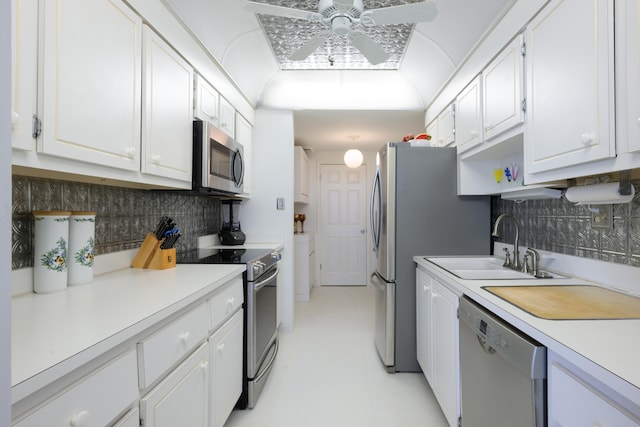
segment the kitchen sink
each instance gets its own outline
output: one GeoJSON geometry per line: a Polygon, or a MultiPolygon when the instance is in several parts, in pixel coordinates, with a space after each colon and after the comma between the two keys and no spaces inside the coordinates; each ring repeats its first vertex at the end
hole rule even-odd
{"type": "Polygon", "coordinates": [[[503,266],[503,260],[493,256],[484,256],[478,257],[475,256],[471,257],[425,257],[425,260],[433,263],[446,270],[450,273],[462,279],[469,280],[492,280],[537,279],[546,278],[550,279],[557,278],[567,278],[564,276],[547,272],[541,272],[543,277],[538,277],[503,266]]]}

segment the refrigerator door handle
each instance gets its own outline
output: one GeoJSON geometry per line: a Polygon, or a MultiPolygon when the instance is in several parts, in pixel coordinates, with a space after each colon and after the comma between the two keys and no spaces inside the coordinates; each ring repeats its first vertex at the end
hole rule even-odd
{"type": "Polygon", "coordinates": [[[382,210],[381,178],[380,169],[378,168],[376,172],[372,188],[370,207],[370,216],[373,248],[377,258],[379,254],[380,238],[381,232],[382,210]],[[376,194],[378,203],[377,218],[376,215],[376,194]]]}

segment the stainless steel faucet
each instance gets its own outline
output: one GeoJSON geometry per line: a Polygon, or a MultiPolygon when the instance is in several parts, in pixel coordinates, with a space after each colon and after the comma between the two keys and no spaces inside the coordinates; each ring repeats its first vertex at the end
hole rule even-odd
{"type": "Polygon", "coordinates": [[[513,254],[513,260],[510,267],[519,270],[521,267],[521,263],[519,255],[519,229],[518,224],[516,218],[512,214],[508,213],[503,213],[498,216],[494,224],[492,235],[494,237],[499,237],[498,228],[499,225],[504,218],[510,218],[513,222],[515,226],[515,236],[513,254]]]}

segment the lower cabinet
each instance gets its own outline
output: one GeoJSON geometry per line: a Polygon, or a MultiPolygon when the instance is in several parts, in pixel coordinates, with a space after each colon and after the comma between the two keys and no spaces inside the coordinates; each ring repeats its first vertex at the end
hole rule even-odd
{"type": "Polygon", "coordinates": [[[587,426],[610,427],[640,427],[640,420],[607,392],[598,388],[591,379],[587,378],[554,353],[548,351],[548,427],[570,427],[587,426]]]}
{"type": "Polygon", "coordinates": [[[68,388],[53,396],[13,425],[18,427],[73,426],[79,427],[86,426],[110,425],[113,421],[137,400],[138,394],[135,351],[131,350],[112,360],[99,368],[93,373],[73,384],[68,388]]]}
{"type": "Polygon", "coordinates": [[[459,357],[459,335],[457,314],[458,308],[458,296],[432,276],[418,268],[416,274],[417,310],[416,317],[418,360],[449,425],[453,427],[457,426],[461,411],[460,402],[459,357]]]}
{"type": "Polygon", "coordinates": [[[315,238],[313,233],[305,233],[294,235],[294,275],[295,301],[309,301],[311,290],[315,283],[315,238]]]}
{"type": "Polygon", "coordinates": [[[215,427],[222,427],[233,409],[242,392],[243,370],[243,311],[240,310],[209,338],[210,360],[210,387],[209,410],[210,426],[215,427]]]}
{"type": "Polygon", "coordinates": [[[208,427],[209,385],[209,345],[205,342],[192,354],[146,395],[140,401],[140,415],[141,425],[149,427],[173,427],[177,426],[208,427]]]}

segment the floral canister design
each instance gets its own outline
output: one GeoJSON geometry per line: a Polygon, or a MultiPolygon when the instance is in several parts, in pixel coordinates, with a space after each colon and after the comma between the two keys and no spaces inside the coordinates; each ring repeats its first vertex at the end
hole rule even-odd
{"type": "Polygon", "coordinates": [[[34,293],[49,293],[65,289],[67,285],[68,273],[68,251],[69,217],[72,213],[68,211],[33,211],[34,221],[34,293]]]}
{"type": "Polygon", "coordinates": [[[73,211],[69,218],[69,239],[68,284],[72,285],[88,283],[93,280],[94,250],[95,226],[95,220],[96,212],[88,211],[73,211]]]}

